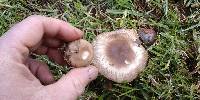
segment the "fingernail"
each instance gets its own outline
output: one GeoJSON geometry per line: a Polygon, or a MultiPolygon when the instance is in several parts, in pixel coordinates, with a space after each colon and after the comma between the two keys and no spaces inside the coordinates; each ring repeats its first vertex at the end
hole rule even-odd
{"type": "Polygon", "coordinates": [[[84,34],[83,31],[82,31],[79,29],[75,28],[76,33],[81,36],[84,34]]]}
{"type": "Polygon", "coordinates": [[[92,66],[91,66],[88,71],[89,73],[89,79],[93,80],[97,78],[96,77],[98,76],[98,69],[96,67],[92,66]]]}

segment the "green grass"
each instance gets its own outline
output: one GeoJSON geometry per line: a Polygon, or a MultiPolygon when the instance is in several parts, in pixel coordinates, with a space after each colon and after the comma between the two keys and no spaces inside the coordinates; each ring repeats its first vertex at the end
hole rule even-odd
{"type": "MultiPolygon", "coordinates": [[[[5,33],[12,25],[30,15],[37,14],[58,18],[67,21],[85,32],[84,38],[91,42],[97,34],[122,28],[133,28],[137,29],[140,27],[149,27],[154,28],[157,32],[157,40],[152,46],[148,47],[150,58],[147,66],[144,72],[140,74],[138,78],[131,83],[121,84],[114,83],[109,81],[102,76],[100,76],[87,87],[85,93],[80,98],[84,99],[113,100],[117,99],[121,100],[136,99],[151,99],[155,100],[160,99],[168,100],[172,99],[191,100],[198,100],[200,97],[200,48],[199,50],[200,42],[200,6],[195,7],[200,3],[198,0],[184,0],[181,4],[180,2],[176,3],[172,0],[151,0],[147,3],[137,0],[79,0],[7,0],[0,0],[0,34],[5,33]],[[189,13],[184,13],[183,11],[187,11],[189,13]],[[185,15],[182,19],[181,15],[185,15]]],[[[57,80],[62,74],[67,73],[68,69],[57,67],[60,66],[50,61],[45,56],[40,56],[37,58],[48,63],[57,80]]]]}

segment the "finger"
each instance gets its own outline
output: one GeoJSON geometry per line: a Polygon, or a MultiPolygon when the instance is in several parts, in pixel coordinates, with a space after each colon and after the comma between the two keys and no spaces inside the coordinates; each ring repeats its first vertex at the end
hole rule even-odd
{"type": "Polygon", "coordinates": [[[64,58],[62,52],[58,49],[53,48],[49,48],[47,52],[47,56],[48,56],[50,60],[54,61],[59,64],[61,65],[65,65],[66,64],[64,60],[64,58]]]}
{"type": "Polygon", "coordinates": [[[54,38],[45,38],[44,41],[43,45],[48,46],[46,47],[56,48],[60,47],[64,44],[63,43],[61,40],[54,38]]]}
{"type": "Polygon", "coordinates": [[[56,99],[59,100],[76,100],[76,98],[82,94],[84,90],[88,83],[95,79],[96,78],[98,74],[98,69],[93,66],[89,66],[91,67],[80,68],[74,69],[69,72],[69,73],[64,76],[57,82],[53,84],[46,87],[46,88],[48,92],[52,97],[52,100],[56,99]]]}
{"type": "Polygon", "coordinates": [[[62,46],[63,44],[64,43],[59,40],[55,38],[45,38],[44,40],[43,38],[43,43],[41,43],[35,46],[36,49],[32,48],[32,50],[35,54],[36,53],[40,55],[43,54],[46,54],[49,47],[50,48],[58,48],[62,46]]]}
{"type": "Polygon", "coordinates": [[[13,27],[4,35],[3,41],[4,43],[2,44],[6,44],[5,47],[10,48],[8,49],[13,48],[19,50],[15,52],[20,53],[22,54],[20,55],[28,54],[29,51],[27,49],[33,48],[34,46],[38,44],[41,39],[42,41],[43,36],[50,37],[54,38],[55,37],[64,41],[72,41],[80,38],[83,34],[80,30],[72,26],[68,23],[57,19],[45,17],[43,16],[32,16],[27,18],[21,22],[17,24],[13,27]]]}
{"type": "Polygon", "coordinates": [[[43,45],[39,46],[41,47],[37,47],[39,48],[33,52],[40,55],[47,55],[48,56],[50,60],[54,61],[58,64],[62,65],[66,65],[66,61],[65,63],[62,51],[57,48],[49,48],[43,45]]]}
{"type": "Polygon", "coordinates": [[[45,63],[32,59],[29,58],[26,63],[33,75],[37,77],[41,82],[42,84],[46,85],[50,84],[54,82],[53,76],[50,71],[48,67],[45,63]]]}
{"type": "Polygon", "coordinates": [[[47,53],[48,49],[49,48],[43,45],[41,45],[33,52],[39,55],[45,55],[47,53]]]}

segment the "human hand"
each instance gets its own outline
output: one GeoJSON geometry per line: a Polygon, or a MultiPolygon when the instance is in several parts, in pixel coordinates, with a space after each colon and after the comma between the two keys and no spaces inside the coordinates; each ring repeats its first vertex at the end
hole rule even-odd
{"type": "Polygon", "coordinates": [[[98,71],[94,66],[73,69],[56,82],[54,82],[52,75],[48,69],[47,65],[43,63],[30,58],[29,57],[30,51],[39,54],[45,54],[51,59],[60,64],[65,64],[61,54],[58,49],[63,43],[75,40],[80,38],[84,34],[78,29],[73,27],[69,24],[63,21],[57,19],[49,18],[41,16],[31,16],[19,23],[14,26],[0,38],[0,91],[1,89],[0,96],[0,100],[73,100],[82,94],[86,85],[97,77],[98,71]],[[47,84],[45,86],[40,83],[47,84]]]}

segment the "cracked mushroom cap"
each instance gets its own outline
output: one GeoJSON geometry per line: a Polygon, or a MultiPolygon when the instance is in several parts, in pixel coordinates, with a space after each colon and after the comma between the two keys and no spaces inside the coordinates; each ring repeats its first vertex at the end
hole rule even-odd
{"type": "Polygon", "coordinates": [[[139,73],[143,71],[146,65],[148,58],[148,54],[144,47],[140,45],[140,41],[136,30],[128,29],[120,29],[120,30],[109,32],[103,33],[97,36],[94,42],[93,41],[94,51],[94,55],[93,64],[97,67],[99,68],[99,72],[107,78],[115,82],[120,83],[125,82],[129,82],[136,78],[139,73]]]}

